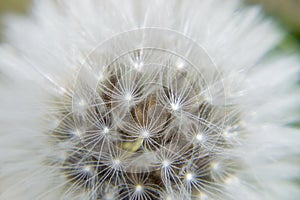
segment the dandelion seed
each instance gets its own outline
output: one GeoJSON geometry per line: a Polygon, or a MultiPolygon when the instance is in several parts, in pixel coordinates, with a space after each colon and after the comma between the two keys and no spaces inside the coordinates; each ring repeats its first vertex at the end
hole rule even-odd
{"type": "Polygon", "coordinates": [[[77,129],[73,131],[70,133],[74,136],[81,137],[82,133],[80,130],[77,129]]]}
{"type": "Polygon", "coordinates": [[[137,192],[141,192],[143,189],[144,188],[140,185],[138,185],[137,184],[136,189],[137,192]]]}
{"type": "Polygon", "coordinates": [[[109,128],[108,127],[104,127],[103,132],[104,134],[108,134],[109,132],[109,128]]]}
{"type": "Polygon", "coordinates": [[[88,165],[86,167],[85,165],[83,169],[84,173],[90,174],[93,174],[92,167],[88,165]]]}
{"type": "Polygon", "coordinates": [[[139,71],[143,68],[144,63],[141,61],[137,61],[134,65],[135,69],[139,71]]]}
{"type": "Polygon", "coordinates": [[[185,63],[182,61],[178,61],[176,66],[178,70],[180,70],[184,69],[185,63]]]}
{"type": "Polygon", "coordinates": [[[127,93],[125,96],[125,100],[130,101],[131,101],[132,97],[130,93],[127,93]]]}
{"type": "Polygon", "coordinates": [[[185,175],[185,179],[189,182],[193,180],[193,174],[189,173],[188,173],[185,175]]]}
{"type": "Polygon", "coordinates": [[[202,142],[204,138],[202,134],[200,133],[199,132],[196,136],[196,139],[200,142],[202,142]]]}
{"type": "Polygon", "coordinates": [[[162,165],[164,168],[168,168],[171,164],[169,160],[164,160],[162,161],[162,165]]]}
{"type": "Polygon", "coordinates": [[[211,166],[214,171],[218,171],[220,168],[220,164],[217,162],[213,162],[211,165],[211,166]]]}
{"type": "Polygon", "coordinates": [[[118,168],[119,167],[121,163],[120,159],[116,159],[118,158],[112,160],[112,164],[114,168],[118,168]]]}
{"type": "Polygon", "coordinates": [[[147,131],[143,131],[141,134],[143,138],[148,138],[150,135],[151,134],[147,131]]]}
{"type": "Polygon", "coordinates": [[[171,103],[171,106],[174,111],[178,111],[180,108],[180,106],[178,102],[176,103],[171,103]]]}
{"type": "Polygon", "coordinates": [[[205,193],[201,192],[201,194],[200,192],[197,199],[200,200],[209,200],[209,198],[205,193]]]}

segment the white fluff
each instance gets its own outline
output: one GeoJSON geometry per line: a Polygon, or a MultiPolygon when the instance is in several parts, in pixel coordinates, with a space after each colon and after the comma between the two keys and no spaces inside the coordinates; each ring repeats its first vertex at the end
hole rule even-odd
{"type": "MultiPolygon", "coordinates": [[[[299,57],[292,55],[272,55],[268,54],[280,41],[284,35],[273,22],[264,18],[259,7],[246,7],[236,0],[157,0],[149,1],[128,0],[124,1],[84,0],[43,0],[35,0],[31,16],[25,18],[9,17],[5,20],[8,26],[5,32],[5,41],[0,47],[1,96],[0,105],[0,199],[8,200],[51,199],[156,199],[226,199],[235,200],[246,199],[253,200],[296,199],[300,196],[299,185],[294,181],[299,179],[300,170],[298,158],[300,151],[300,135],[299,130],[286,126],[296,121],[298,116],[296,112],[299,96],[293,87],[299,77],[299,57]],[[85,115],[94,98],[102,99],[91,95],[90,89],[109,76],[99,62],[103,55],[121,56],[123,49],[139,46],[142,48],[152,44],[180,54],[196,62],[204,62],[198,68],[207,83],[203,85],[203,100],[218,106],[234,106],[233,111],[228,111],[229,118],[240,114],[238,127],[230,126],[232,121],[224,119],[224,127],[215,129],[226,139],[224,143],[234,147],[226,150],[222,148],[210,148],[219,142],[218,137],[208,130],[195,128],[189,133],[190,117],[189,110],[193,109],[194,101],[184,101],[186,92],[191,95],[190,86],[175,87],[171,79],[162,80],[174,93],[178,92],[181,99],[160,95],[159,100],[164,106],[177,120],[172,121],[172,126],[180,126],[188,139],[193,140],[193,146],[205,149],[205,153],[201,153],[197,156],[205,157],[207,152],[213,152],[214,157],[195,171],[174,172],[178,163],[182,162],[182,157],[190,152],[171,146],[180,143],[174,136],[172,145],[166,146],[176,153],[178,150],[180,156],[169,155],[167,150],[162,149],[152,154],[151,152],[137,158],[140,167],[153,164],[153,169],[158,166],[162,168],[162,183],[166,188],[161,192],[159,186],[147,182],[148,176],[134,176],[127,179],[121,171],[126,168],[128,155],[121,151],[109,150],[110,154],[104,153],[100,155],[105,167],[109,168],[106,177],[116,177],[117,181],[111,180],[112,184],[100,186],[104,195],[99,198],[95,187],[88,191],[81,191],[75,183],[69,185],[67,179],[61,171],[69,151],[80,151],[67,142],[55,142],[49,135],[49,131],[54,130],[62,120],[60,113],[64,110],[70,110],[81,116],[85,115]],[[162,30],[170,36],[185,38],[202,49],[200,57],[180,48],[185,45],[165,41],[167,34],[149,36],[147,30],[162,30]],[[105,46],[110,39],[140,30],[145,31],[146,38],[133,36],[115,46],[105,46]],[[219,184],[206,185],[199,175],[208,174],[219,184]],[[127,181],[128,193],[118,191],[123,178],[127,181]],[[104,49],[100,56],[88,57],[97,49],[104,49]],[[242,166],[227,161],[237,159],[242,166]],[[227,176],[236,168],[240,169],[232,176],[227,176]],[[177,183],[183,190],[173,189],[177,183]],[[56,164],[49,164],[48,160],[55,160],[56,164]],[[195,194],[191,188],[201,192],[195,194]]],[[[112,95],[115,100],[114,105],[120,118],[115,119],[114,123],[126,130],[135,141],[142,137],[146,149],[152,147],[164,124],[160,119],[162,111],[158,109],[152,112],[156,114],[146,131],[143,124],[122,121],[126,111],[145,97],[138,92],[143,89],[151,94],[151,88],[135,88],[135,82],[125,78],[119,80],[120,90],[112,95]]],[[[105,119],[96,119],[96,113],[85,116],[89,121],[97,121],[96,126],[101,132],[101,140],[108,142],[118,139],[118,134],[112,135],[105,119]]],[[[64,133],[70,129],[74,130],[73,137],[79,137],[86,127],[67,120],[66,124],[60,131],[64,133]]],[[[140,82],[147,83],[160,71],[145,69],[145,76],[140,77],[140,82]]],[[[220,111],[212,111],[209,122],[204,120],[200,123],[219,123],[220,117],[225,114],[220,111]]],[[[88,165],[80,166],[76,165],[82,176],[93,172],[88,165]]],[[[159,57],[155,51],[146,53],[143,58],[153,61],[159,57]]],[[[142,145],[137,143],[125,143],[121,148],[136,152],[134,145],[142,145]]],[[[177,63],[178,70],[185,69],[180,59],[177,63]]],[[[139,62],[135,67],[144,70],[143,65],[147,63],[139,62]]],[[[172,78],[174,72],[170,70],[166,76],[172,78]]],[[[129,58],[123,62],[133,62],[129,58]]],[[[154,106],[161,106],[156,101],[154,106]]],[[[114,72],[120,69],[115,66],[114,72]]],[[[129,77],[136,78],[134,73],[129,77]]],[[[174,130],[170,129],[168,135],[174,130]]]]}

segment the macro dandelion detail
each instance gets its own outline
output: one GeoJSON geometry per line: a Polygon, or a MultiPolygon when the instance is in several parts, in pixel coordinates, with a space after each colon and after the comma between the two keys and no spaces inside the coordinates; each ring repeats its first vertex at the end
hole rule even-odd
{"type": "Polygon", "coordinates": [[[296,199],[299,192],[296,182],[300,169],[296,159],[300,152],[299,131],[286,125],[298,120],[295,110],[299,97],[292,88],[299,78],[299,57],[292,55],[269,54],[280,41],[283,34],[272,22],[262,17],[258,7],[243,7],[239,1],[129,1],[50,1],[35,1],[32,18],[7,18],[6,42],[0,47],[1,93],[1,139],[0,194],[2,199],[22,199],[146,200],[275,199],[296,199]]]}

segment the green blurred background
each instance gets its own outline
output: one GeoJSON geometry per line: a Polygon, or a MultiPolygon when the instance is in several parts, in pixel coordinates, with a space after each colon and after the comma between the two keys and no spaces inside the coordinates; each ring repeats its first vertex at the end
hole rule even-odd
{"type": "Polygon", "coordinates": [[[3,21],[2,16],[6,14],[12,14],[10,13],[21,15],[25,15],[29,11],[31,3],[32,0],[0,0],[0,42],[2,37],[1,38],[3,27],[3,21]]]}
{"type": "Polygon", "coordinates": [[[275,19],[289,34],[279,47],[279,49],[286,51],[294,51],[296,50],[298,54],[300,51],[300,0],[245,0],[250,4],[257,4],[262,5],[267,15],[275,19]]]}
{"type": "Polygon", "coordinates": [[[19,12],[24,13],[30,5],[31,0],[0,0],[0,13],[7,12],[11,12],[11,11],[15,12],[19,12]]]}

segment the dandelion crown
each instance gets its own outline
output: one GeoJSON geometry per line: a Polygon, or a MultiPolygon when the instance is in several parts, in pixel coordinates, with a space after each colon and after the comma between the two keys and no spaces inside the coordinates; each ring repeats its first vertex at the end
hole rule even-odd
{"type": "Polygon", "coordinates": [[[224,152],[234,147],[235,129],[242,129],[238,115],[239,111],[233,106],[225,104],[224,93],[220,76],[216,68],[204,50],[189,39],[175,32],[159,29],[149,28],[126,32],[116,36],[97,47],[82,64],[84,66],[79,72],[72,92],[67,92],[56,102],[63,102],[60,116],[61,120],[59,125],[50,134],[57,143],[67,142],[74,149],[68,153],[63,163],[63,171],[69,179],[70,183],[91,191],[99,198],[104,198],[107,194],[106,188],[115,188],[114,194],[123,199],[129,198],[158,199],[164,194],[182,193],[182,198],[189,198],[198,192],[213,193],[217,194],[221,184],[231,178],[234,172],[234,167],[233,163],[238,161],[233,157],[219,158],[218,152],[224,152]],[[214,85],[218,85],[218,97],[214,96],[210,88],[214,85]],[[217,165],[229,165],[219,170],[217,165]]]}
{"type": "MultiPolygon", "coordinates": [[[[14,82],[12,91],[9,87],[0,88],[10,100],[2,105],[8,123],[18,124],[17,128],[3,125],[1,148],[3,163],[1,177],[6,186],[0,184],[1,197],[5,199],[37,199],[142,200],[279,199],[287,196],[283,189],[297,194],[293,185],[285,182],[297,174],[298,168],[282,159],[299,153],[298,143],[299,134],[291,128],[284,127],[283,117],[298,98],[290,93],[288,102],[284,97],[291,86],[282,84],[287,80],[293,82],[297,80],[298,60],[293,57],[277,58],[267,62],[262,59],[280,39],[280,35],[271,23],[258,20],[257,8],[241,10],[237,1],[198,1],[192,2],[166,1],[166,5],[157,0],[150,3],[131,1],[118,5],[117,1],[106,2],[90,0],[71,3],[62,0],[57,3],[46,1],[36,3],[35,19],[22,22],[28,33],[28,40],[19,40],[17,25],[8,30],[11,45],[2,45],[0,53],[4,59],[0,59],[1,71],[14,82]],[[21,110],[14,108],[16,96],[22,96],[21,110]],[[187,10],[196,11],[193,5],[200,10],[192,15],[187,10]],[[272,33],[267,39],[262,33],[272,33]],[[14,81],[16,72],[20,78],[14,81]],[[270,72],[274,73],[272,77],[266,76],[270,72]],[[282,137],[283,132],[291,138],[282,137]],[[276,176],[277,172],[287,175],[276,176]],[[279,182],[282,188],[277,191],[279,182]],[[29,188],[36,189],[26,193],[29,188]],[[257,42],[262,42],[257,49],[257,42]],[[267,85],[266,78],[271,78],[267,85]]],[[[16,20],[15,24],[22,23],[16,20]]]]}

